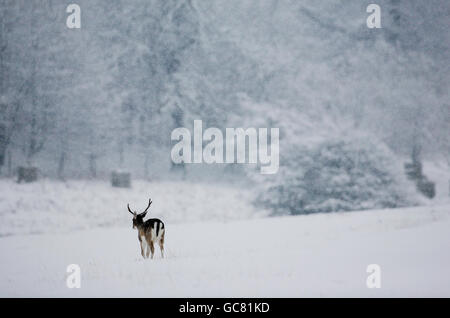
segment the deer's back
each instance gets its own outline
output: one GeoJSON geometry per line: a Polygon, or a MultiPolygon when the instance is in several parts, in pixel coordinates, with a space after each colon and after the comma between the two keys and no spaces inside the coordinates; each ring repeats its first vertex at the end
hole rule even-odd
{"type": "Polygon", "coordinates": [[[144,228],[146,232],[152,230],[152,229],[155,230],[156,236],[159,236],[159,233],[163,230],[165,229],[164,223],[159,219],[155,218],[151,218],[144,222],[144,228]]]}

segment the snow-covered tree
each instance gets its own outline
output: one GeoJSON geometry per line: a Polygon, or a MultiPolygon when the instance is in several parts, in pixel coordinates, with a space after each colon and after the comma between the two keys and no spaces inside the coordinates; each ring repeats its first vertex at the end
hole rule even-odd
{"type": "Polygon", "coordinates": [[[330,212],[360,210],[380,208],[390,208],[414,204],[413,195],[405,189],[411,190],[410,185],[406,182],[401,165],[390,151],[383,145],[367,138],[346,137],[348,138],[330,138],[313,146],[297,147],[290,148],[281,159],[280,173],[276,176],[266,178],[264,189],[257,200],[257,204],[269,208],[276,214],[305,214],[319,212],[330,212]]]}

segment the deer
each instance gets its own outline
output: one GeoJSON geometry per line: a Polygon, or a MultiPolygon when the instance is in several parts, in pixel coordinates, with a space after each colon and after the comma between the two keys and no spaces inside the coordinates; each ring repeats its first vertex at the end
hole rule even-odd
{"type": "Polygon", "coordinates": [[[152,203],[150,198],[147,208],[143,212],[139,213],[131,210],[129,204],[127,204],[128,211],[133,215],[133,229],[138,229],[138,239],[140,243],[141,250],[141,254],[144,259],[148,259],[151,251],[151,259],[153,259],[154,253],[154,245],[159,244],[160,249],[161,253],[161,257],[164,258],[164,244],[165,228],[164,224],[160,219],[154,218],[149,219],[144,222],[144,217],[145,217],[149,208],[152,203]]]}

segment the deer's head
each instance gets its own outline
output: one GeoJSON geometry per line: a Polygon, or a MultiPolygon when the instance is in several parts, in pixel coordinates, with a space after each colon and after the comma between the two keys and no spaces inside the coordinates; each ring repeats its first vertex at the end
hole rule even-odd
{"type": "Polygon", "coordinates": [[[143,224],[144,222],[143,220],[147,213],[147,211],[152,203],[152,201],[150,198],[149,201],[147,208],[142,212],[140,213],[135,212],[137,211],[132,211],[129,206],[129,204],[127,204],[128,211],[133,215],[133,229],[143,224]]]}

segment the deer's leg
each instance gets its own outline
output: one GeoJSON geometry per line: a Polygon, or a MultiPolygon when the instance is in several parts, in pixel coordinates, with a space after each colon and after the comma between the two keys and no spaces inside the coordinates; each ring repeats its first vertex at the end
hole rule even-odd
{"type": "Polygon", "coordinates": [[[149,254],[150,250],[148,246],[148,243],[147,245],[146,254],[146,258],[149,258],[149,254]]]}
{"type": "Polygon", "coordinates": [[[141,253],[141,254],[144,259],[145,259],[144,248],[142,240],[139,235],[138,237],[140,243],[141,253]]]}
{"type": "Polygon", "coordinates": [[[161,238],[159,242],[160,249],[161,253],[161,257],[164,258],[164,231],[161,236],[161,238]]]}
{"type": "Polygon", "coordinates": [[[144,259],[147,258],[148,258],[148,246],[144,240],[142,243],[142,255],[144,259]]]}
{"type": "Polygon", "coordinates": [[[151,252],[151,259],[153,259],[154,253],[154,245],[152,240],[151,242],[150,240],[149,245],[151,252]]]}

